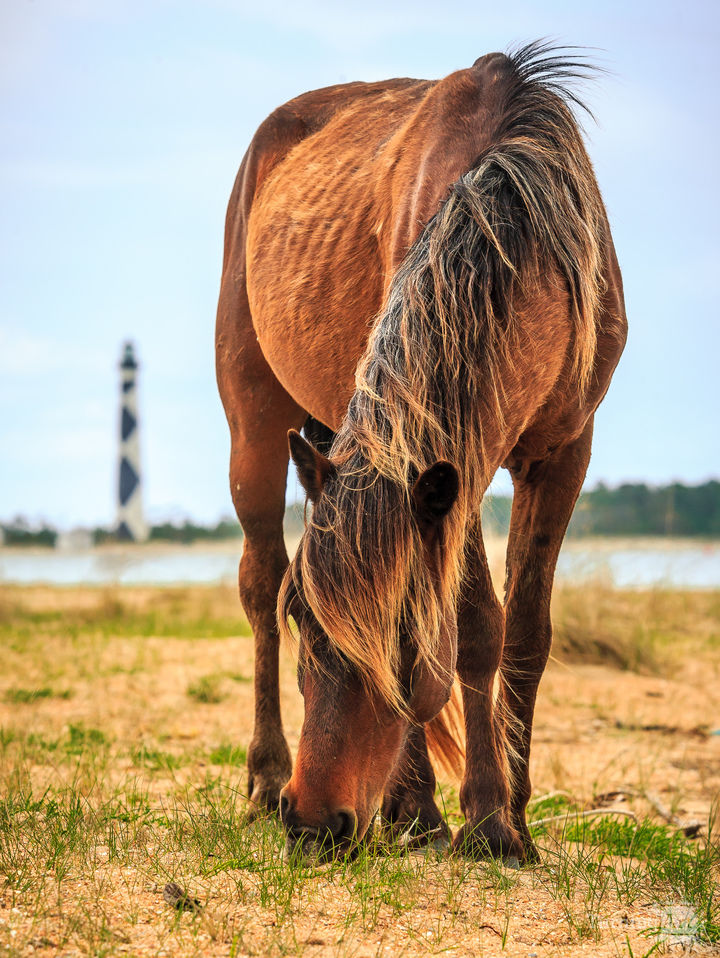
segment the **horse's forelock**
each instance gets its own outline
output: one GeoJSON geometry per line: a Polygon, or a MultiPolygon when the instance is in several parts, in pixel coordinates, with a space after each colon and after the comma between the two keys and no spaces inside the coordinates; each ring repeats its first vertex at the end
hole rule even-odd
{"type": "Polygon", "coordinates": [[[298,552],[283,583],[278,602],[278,613],[281,631],[289,637],[288,616],[294,615],[302,633],[305,662],[325,672],[330,671],[326,657],[314,654],[315,638],[324,636],[320,648],[337,652],[338,662],[350,662],[367,688],[400,712],[407,710],[401,683],[400,652],[401,639],[411,645],[415,656],[434,663],[435,647],[444,611],[427,563],[420,531],[411,510],[406,488],[378,474],[362,456],[351,457],[310,515],[298,552]]]}

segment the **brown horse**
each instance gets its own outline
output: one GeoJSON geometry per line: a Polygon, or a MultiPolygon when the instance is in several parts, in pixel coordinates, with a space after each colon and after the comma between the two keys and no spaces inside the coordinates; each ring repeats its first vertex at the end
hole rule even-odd
{"type": "Polygon", "coordinates": [[[255,729],[248,755],[250,797],[256,806],[279,807],[291,848],[296,842],[348,852],[364,836],[377,810],[396,827],[448,834],[436,804],[426,731],[452,760],[452,741],[443,715],[456,672],[462,687],[467,759],[459,798],[466,821],[454,845],[469,854],[535,857],[524,814],[530,794],[528,763],[536,692],[551,646],[550,598],[556,558],[589,461],[594,413],[605,393],[627,337],[621,278],[602,201],[571,107],[578,102],[566,82],[587,68],[544,44],[533,44],[510,55],[490,54],[439,82],[408,79],[341,85],[306,94],[277,109],[258,129],[240,169],[229,205],[217,329],[217,378],[232,436],[231,489],[246,539],[239,574],[240,595],[256,637],[255,729]],[[479,519],[482,497],[500,465],[511,471],[514,487],[504,609],[497,600],[488,572],[479,519]],[[299,681],[306,713],[294,772],[281,724],[278,682],[279,628],[293,616],[299,631],[299,681]],[[289,432],[291,453],[313,507],[299,550],[289,570],[282,536],[289,432]],[[303,428],[317,449],[294,431],[303,428]]]}

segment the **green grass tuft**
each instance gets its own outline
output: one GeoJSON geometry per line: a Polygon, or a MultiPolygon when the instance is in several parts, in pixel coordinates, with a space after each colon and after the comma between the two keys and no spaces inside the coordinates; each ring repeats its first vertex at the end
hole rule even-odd
{"type": "Polygon", "coordinates": [[[93,751],[106,748],[109,744],[109,740],[105,733],[96,728],[87,728],[81,723],[76,724],[70,723],[68,730],[68,736],[67,740],[64,744],[65,751],[70,755],[79,755],[86,751],[93,751]]]}
{"type": "Polygon", "coordinates": [[[216,673],[212,673],[199,678],[188,686],[187,690],[187,694],[196,701],[205,704],[216,704],[224,700],[227,696],[221,687],[222,683],[223,675],[216,673]]]}
{"type": "Polygon", "coordinates": [[[7,689],[3,696],[4,701],[9,704],[31,704],[37,700],[51,698],[68,699],[72,697],[72,690],[68,689],[60,691],[56,691],[47,686],[35,688],[21,688],[15,687],[7,689]]]}
{"type": "Polygon", "coordinates": [[[134,765],[139,768],[145,768],[154,771],[172,771],[189,764],[189,759],[184,756],[169,752],[143,746],[131,752],[131,758],[134,765]]]}
{"type": "Polygon", "coordinates": [[[226,742],[221,744],[212,750],[208,756],[208,760],[211,764],[235,766],[245,766],[247,759],[247,751],[244,747],[231,744],[226,742]]]}

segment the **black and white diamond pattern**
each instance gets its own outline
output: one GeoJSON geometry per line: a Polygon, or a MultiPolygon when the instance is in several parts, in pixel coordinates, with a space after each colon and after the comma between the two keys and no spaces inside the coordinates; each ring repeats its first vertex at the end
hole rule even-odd
{"type": "Polygon", "coordinates": [[[120,445],[118,484],[118,512],[116,532],[118,539],[129,541],[142,541],[147,538],[147,527],[143,518],[137,399],[137,365],[132,344],[128,342],[125,346],[123,356],[120,364],[121,376],[120,445]]]}

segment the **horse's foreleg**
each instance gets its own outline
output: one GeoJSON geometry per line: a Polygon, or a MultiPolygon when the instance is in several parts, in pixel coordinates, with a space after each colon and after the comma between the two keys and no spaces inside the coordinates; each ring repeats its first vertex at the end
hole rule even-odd
{"type": "Polygon", "coordinates": [[[495,677],[502,657],[504,626],[504,614],[495,594],[488,567],[478,518],[473,533],[473,545],[468,562],[458,614],[458,672],[462,685],[466,730],[466,769],[460,792],[460,803],[466,822],[454,839],[454,849],[474,857],[522,857],[522,841],[512,822],[510,810],[510,788],[504,740],[503,714],[493,695],[495,677]]]}
{"type": "Polygon", "coordinates": [[[275,614],[275,605],[281,581],[287,562],[281,527],[274,535],[253,536],[246,533],[245,544],[239,570],[239,592],[244,609],[253,630],[255,651],[254,688],[255,694],[254,731],[248,750],[248,794],[254,807],[253,814],[262,808],[275,809],[278,804],[280,791],[290,778],[292,771],[292,762],[282,725],[279,694],[279,639],[275,614]]]}
{"type": "Polygon", "coordinates": [[[546,461],[524,468],[520,465],[514,478],[514,496],[507,559],[505,644],[501,667],[503,699],[512,718],[508,730],[513,765],[512,820],[523,839],[527,859],[537,859],[537,853],[526,823],[526,807],[531,794],[529,760],[533,720],[537,689],[550,652],[552,634],[550,604],[554,573],[559,551],[588,467],[592,436],[592,419],[581,436],[546,461]]]}
{"type": "Polygon", "coordinates": [[[283,523],[288,453],[284,427],[274,434],[269,422],[259,422],[257,440],[233,441],[231,460],[231,479],[234,503],[245,535],[244,547],[238,577],[240,598],[254,635],[255,655],[254,686],[255,695],[253,735],[248,750],[248,786],[250,799],[256,809],[276,809],[280,791],[292,774],[291,758],[282,727],[279,688],[279,636],[276,617],[277,594],[288,562],[283,533],[283,523]]]}
{"type": "Polygon", "coordinates": [[[274,377],[261,352],[252,325],[244,287],[233,282],[231,269],[223,280],[217,325],[217,361],[218,383],[231,432],[230,480],[232,499],[245,536],[238,577],[240,598],[254,634],[255,654],[254,690],[255,694],[254,730],[248,752],[249,794],[255,809],[276,808],[280,791],[289,779],[293,766],[281,723],[278,668],[279,640],[276,618],[277,595],[288,560],[284,542],[283,525],[288,458],[287,430],[300,427],[306,417],[274,377]]]}
{"type": "Polygon", "coordinates": [[[434,799],[436,779],[428,754],[424,727],[413,726],[410,730],[404,747],[385,792],[382,809],[382,818],[397,835],[407,832],[414,845],[431,841],[449,842],[449,831],[434,799]]]}

